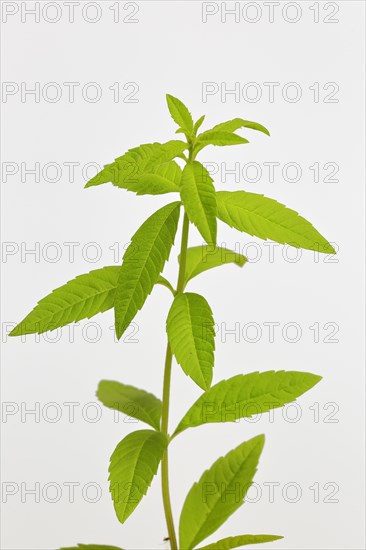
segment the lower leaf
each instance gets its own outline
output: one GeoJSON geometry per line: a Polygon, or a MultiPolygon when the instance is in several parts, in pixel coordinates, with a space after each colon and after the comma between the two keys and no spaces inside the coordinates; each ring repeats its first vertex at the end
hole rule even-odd
{"type": "Polygon", "coordinates": [[[254,544],[270,542],[284,538],[282,536],[272,535],[239,535],[237,536],[229,537],[210,544],[206,546],[197,548],[197,550],[229,550],[250,544],[254,544]]]}
{"type": "Polygon", "coordinates": [[[119,443],[112,455],[109,470],[110,490],[114,504],[116,514],[120,522],[123,524],[132,513],[148,490],[154,476],[157,472],[160,461],[167,446],[167,438],[163,433],[150,430],[140,430],[130,434],[119,443]]]}
{"type": "Polygon", "coordinates": [[[76,547],[72,547],[62,548],[59,550],[123,550],[123,549],[119,547],[102,545],[98,545],[90,544],[92,545],[86,544],[87,545],[82,544],[78,544],[76,547]]]}
{"type": "Polygon", "coordinates": [[[264,436],[261,435],[241,444],[225,456],[220,458],[207,470],[203,474],[198,482],[194,484],[187,496],[181,513],[179,530],[180,538],[180,547],[186,550],[190,550],[214,532],[243,504],[244,498],[251,484],[257,468],[258,461],[264,445],[264,436]]]}

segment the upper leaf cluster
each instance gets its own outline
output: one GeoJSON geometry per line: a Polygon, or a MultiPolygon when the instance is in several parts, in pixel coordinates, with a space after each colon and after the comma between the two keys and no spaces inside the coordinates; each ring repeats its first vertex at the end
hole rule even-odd
{"type": "Polygon", "coordinates": [[[242,190],[236,191],[216,191],[213,181],[208,171],[195,157],[207,145],[232,145],[249,142],[235,133],[239,128],[253,129],[268,135],[268,130],[259,123],[237,118],[218,124],[211,129],[197,134],[204,120],[204,115],[194,123],[190,112],[180,100],[168,94],[167,102],[170,113],[180,132],[186,137],[186,141],[173,140],[163,144],[159,143],[144,144],[133,148],[110,164],[86,184],[86,188],[108,182],[139,194],[163,194],[173,192],[179,193],[181,201],[169,204],[157,211],[137,230],[125,254],[120,268],[106,267],[81,276],[61,287],[39,302],[35,309],[11,332],[12,336],[52,330],[114,307],[116,334],[120,338],[156,284],[163,284],[175,293],[174,286],[160,275],[173,245],[182,203],[190,222],[196,226],[208,248],[189,253],[185,276],[185,284],[195,275],[209,268],[227,263],[229,255],[237,257],[231,260],[241,266],[246,260],[230,251],[216,247],[218,219],[238,230],[265,240],[269,239],[279,243],[330,254],[336,253],[333,246],[304,218],[295,211],[272,199],[242,190]],[[183,171],[175,159],[185,160],[183,171]],[[198,264],[194,268],[191,264],[192,260],[198,264]]]}

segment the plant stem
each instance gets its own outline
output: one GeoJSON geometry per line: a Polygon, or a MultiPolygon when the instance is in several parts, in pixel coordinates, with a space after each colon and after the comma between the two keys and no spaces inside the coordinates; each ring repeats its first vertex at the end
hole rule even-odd
{"type": "Polygon", "coordinates": [[[184,217],[182,232],[181,248],[180,253],[180,264],[178,278],[177,287],[176,292],[179,293],[183,291],[184,287],[186,266],[187,248],[188,242],[189,222],[187,214],[185,212],[184,217]]]}
{"type": "MultiPolygon", "coordinates": [[[[162,459],[162,467],[161,471],[162,479],[162,492],[164,509],[168,531],[171,550],[178,550],[171,505],[169,487],[168,455],[168,449],[166,449],[162,459]]],[[[172,354],[169,343],[167,345],[165,364],[163,392],[162,413],[161,431],[168,436],[168,423],[169,409],[170,387],[171,376],[172,354]]]]}
{"type": "MultiPolygon", "coordinates": [[[[177,540],[175,531],[170,498],[169,485],[168,456],[168,448],[164,454],[162,461],[162,492],[164,508],[170,543],[171,550],[178,550],[177,540]]],[[[161,431],[168,437],[169,402],[170,398],[171,369],[172,365],[172,351],[168,342],[166,353],[164,375],[162,408],[161,431]]],[[[179,272],[176,293],[183,292],[184,286],[189,226],[188,216],[184,214],[181,243],[179,272]]]]}

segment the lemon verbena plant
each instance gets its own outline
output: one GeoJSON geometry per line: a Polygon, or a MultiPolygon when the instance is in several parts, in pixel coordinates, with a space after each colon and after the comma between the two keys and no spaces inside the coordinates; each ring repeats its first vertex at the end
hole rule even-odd
{"type": "MultiPolygon", "coordinates": [[[[217,192],[210,174],[197,158],[204,147],[246,144],[248,140],[235,132],[241,129],[250,129],[269,135],[268,130],[260,124],[238,118],[221,123],[206,131],[199,132],[204,116],[194,122],[188,108],[177,98],[167,94],[168,108],[182,138],[160,143],[143,144],[130,150],[100,171],[85,187],[91,187],[109,182],[140,195],[175,194],[177,198],[152,214],[133,235],[120,266],[107,266],[76,277],[42,299],[29,315],[12,330],[12,336],[46,332],[114,308],[116,336],[119,340],[156,285],[164,285],[172,295],[172,303],[166,320],[167,343],[163,383],[162,400],[144,390],[115,381],[100,381],[96,396],[105,406],[130,415],[133,402],[133,417],[147,424],[149,428],[134,431],[119,442],[111,456],[109,471],[110,489],[117,518],[122,524],[128,519],[144,496],[161,464],[162,494],[170,549],[190,550],[196,548],[222,525],[243,503],[245,494],[253,480],[264,443],[264,436],[260,435],[242,443],[212,464],[189,491],[180,514],[179,529],[175,525],[169,490],[168,448],[184,431],[204,424],[230,421],[250,416],[252,410],[265,412],[291,402],[318,383],[321,377],[312,373],[284,370],[240,374],[212,385],[215,343],[214,319],[210,306],[203,296],[186,290],[189,282],[207,270],[229,263],[243,266],[248,259],[236,252],[217,246],[217,219],[251,236],[333,255],[335,250],[310,223],[296,212],[273,199],[243,190],[217,192]],[[168,427],[171,374],[173,359],[203,392],[172,431],[168,427]],[[180,217],[182,221],[177,283],[169,282],[162,274],[175,239],[180,217]],[[188,247],[190,223],[195,225],[205,242],[199,246],[188,247]],[[239,485],[241,489],[239,500],[233,488],[239,485]],[[236,417],[225,414],[225,410],[236,411],[236,417]]],[[[239,533],[199,548],[207,550],[227,550],[251,544],[273,541],[281,537],[277,535],[251,535],[239,533]]],[[[113,546],[81,544],[77,548],[85,550],[120,550],[113,546]]]]}

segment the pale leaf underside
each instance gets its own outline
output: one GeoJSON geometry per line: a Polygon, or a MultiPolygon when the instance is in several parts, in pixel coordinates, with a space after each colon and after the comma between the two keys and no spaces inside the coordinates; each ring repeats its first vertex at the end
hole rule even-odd
{"type": "Polygon", "coordinates": [[[201,246],[191,247],[187,249],[185,276],[185,283],[186,283],[201,273],[219,266],[231,263],[241,267],[247,262],[247,258],[240,253],[221,247],[217,247],[210,245],[203,245],[201,246]]]}
{"type": "Polygon", "coordinates": [[[104,380],[99,383],[97,393],[97,397],[106,407],[111,408],[125,414],[129,417],[133,417],[150,425],[158,431],[160,428],[160,424],[162,404],[160,399],[157,398],[152,394],[140,389],[114,381],[108,381],[104,380]]]}

